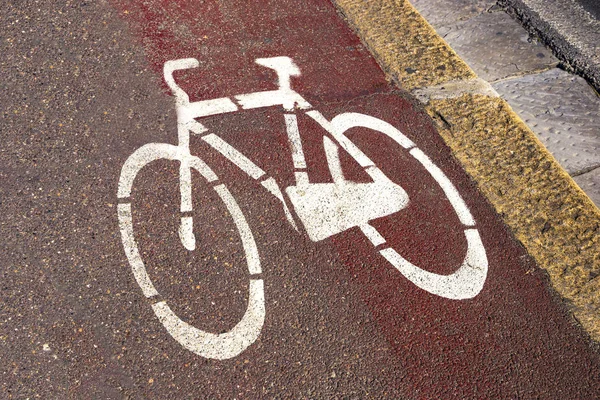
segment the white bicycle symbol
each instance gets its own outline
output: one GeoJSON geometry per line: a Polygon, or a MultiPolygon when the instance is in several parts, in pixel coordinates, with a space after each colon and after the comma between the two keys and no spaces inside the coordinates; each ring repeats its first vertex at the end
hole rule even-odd
{"type": "Polygon", "coordinates": [[[154,313],[172,336],[187,349],[206,358],[225,359],[237,356],[257,339],[263,327],[265,316],[265,301],[259,254],[252,232],[236,200],[210,167],[198,157],[190,154],[189,143],[192,132],[254,179],[279,200],[289,223],[299,232],[288,205],[292,206],[312,241],[319,241],[354,227],[359,227],[373,245],[380,248],[379,253],[416,286],[433,294],[450,299],[467,299],[475,297],[482,289],[487,276],[488,264],[487,257],[472,215],[454,186],[441,170],[410,140],[390,124],[374,117],[358,113],[342,113],[329,121],[291,88],[290,77],[301,75],[298,68],[289,57],[258,58],[255,63],[274,70],[278,76],[278,89],[194,102],[190,102],[188,95],[175,83],[173,71],[199,67],[199,62],[192,58],[168,61],[164,65],[164,78],[175,96],[178,122],[178,145],[163,143],[149,143],[136,150],[123,165],[118,186],[118,216],[124,249],[136,279],[147,299],[158,295],[140,255],[133,231],[130,195],[136,176],[143,167],[156,160],[174,160],[180,163],[181,220],[179,236],[184,247],[190,251],[195,249],[195,237],[193,231],[191,170],[194,169],[210,182],[232,217],[242,241],[250,277],[248,304],[244,316],[234,328],[225,333],[215,334],[198,329],[181,320],[164,301],[157,301],[152,306],[154,313]],[[385,134],[409,152],[422,165],[441,187],[463,226],[468,248],[462,265],[449,275],[435,274],[412,264],[386,244],[386,239],[368,222],[401,211],[410,200],[404,189],[389,179],[344,133],[353,127],[364,127],[385,134]],[[282,106],[295,172],[296,185],[285,188],[286,198],[274,178],[267,176],[261,168],[220,137],[195,120],[202,117],[270,106],[282,106]],[[332,136],[323,135],[323,144],[333,183],[309,183],[295,110],[302,110],[332,136]],[[359,183],[346,180],[342,171],[339,153],[340,145],[364,170],[374,182],[359,183]]]}

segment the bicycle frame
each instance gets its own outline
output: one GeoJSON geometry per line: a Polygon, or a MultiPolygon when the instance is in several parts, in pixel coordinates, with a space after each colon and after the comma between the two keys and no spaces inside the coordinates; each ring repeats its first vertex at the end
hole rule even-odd
{"type": "MultiPolygon", "coordinates": [[[[297,231],[297,226],[277,182],[249,159],[217,135],[207,133],[208,129],[194,119],[206,116],[234,112],[240,108],[244,110],[281,105],[285,111],[284,117],[295,170],[296,185],[286,188],[286,192],[299,218],[302,222],[311,240],[319,241],[358,225],[365,231],[369,220],[392,214],[404,208],[408,202],[408,196],[402,188],[387,178],[372,161],[344,136],[343,131],[328,121],[317,111],[307,111],[308,115],[330,133],[337,144],[328,137],[324,136],[324,147],[330,171],[334,182],[314,184],[309,182],[296,115],[294,109],[310,109],[311,105],[299,94],[291,88],[290,77],[301,75],[298,68],[289,57],[275,57],[255,60],[258,64],[274,70],[278,77],[278,89],[232,96],[234,100],[226,97],[190,103],[188,95],[178,86],[173,77],[173,71],[197,67],[199,63],[194,59],[168,61],[164,67],[165,80],[176,97],[179,146],[185,154],[189,156],[189,144],[190,132],[202,136],[201,138],[251,177],[257,180],[280,201],[287,219],[297,231]],[[354,183],[344,178],[339,157],[339,146],[349,153],[373,179],[373,183],[354,183]]],[[[183,160],[180,167],[181,191],[181,214],[192,212],[190,165],[183,160]]],[[[194,250],[193,222],[191,216],[183,215],[181,219],[180,237],[184,246],[190,250],[194,250]]],[[[358,125],[366,126],[375,121],[376,128],[390,131],[393,127],[383,125],[381,120],[374,119],[358,125]]]]}

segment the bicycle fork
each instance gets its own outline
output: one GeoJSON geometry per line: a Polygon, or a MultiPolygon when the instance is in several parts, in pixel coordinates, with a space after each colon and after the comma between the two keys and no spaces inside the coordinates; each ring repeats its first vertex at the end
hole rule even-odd
{"type": "Polygon", "coordinates": [[[197,121],[191,120],[186,120],[184,116],[178,115],[178,134],[179,142],[178,146],[181,150],[183,154],[180,164],[179,174],[180,176],[180,198],[181,202],[180,206],[181,218],[181,222],[179,230],[179,236],[182,243],[185,248],[190,251],[194,251],[196,244],[196,240],[193,231],[193,218],[191,214],[193,210],[192,195],[191,169],[190,162],[192,157],[189,148],[190,124],[197,121]]]}
{"type": "Polygon", "coordinates": [[[179,60],[169,61],[164,65],[164,76],[167,83],[175,95],[176,100],[177,118],[178,146],[182,155],[180,163],[179,173],[180,177],[180,203],[181,221],[179,232],[179,236],[182,243],[185,248],[190,251],[194,250],[196,246],[195,236],[193,232],[193,218],[191,214],[193,210],[192,195],[191,170],[190,163],[192,157],[189,149],[190,131],[200,133],[204,130],[203,126],[195,121],[189,113],[189,96],[174,82],[173,73],[176,70],[194,68],[199,67],[199,62],[195,59],[183,59],[179,60]]]}

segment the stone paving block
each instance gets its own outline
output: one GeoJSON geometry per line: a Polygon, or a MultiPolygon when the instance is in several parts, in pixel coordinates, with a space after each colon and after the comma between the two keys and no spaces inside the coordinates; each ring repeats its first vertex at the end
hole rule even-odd
{"type": "Polygon", "coordinates": [[[538,136],[547,148],[572,176],[600,165],[600,98],[584,79],[559,69],[554,69],[543,73],[494,83],[493,86],[496,90],[538,136]]]}
{"type": "Polygon", "coordinates": [[[513,76],[519,76],[549,69],[557,65],[558,61],[549,50],[540,43],[529,41],[529,35],[521,25],[506,14],[501,12],[485,13],[461,23],[446,26],[436,29],[461,58],[463,58],[479,77],[490,82],[513,76]]]}
{"type": "Polygon", "coordinates": [[[581,175],[577,176],[573,178],[582,190],[589,196],[596,206],[600,208],[600,167],[581,175]]]}
{"type": "Polygon", "coordinates": [[[474,17],[486,12],[498,2],[495,0],[409,0],[419,12],[435,29],[460,22],[474,17]]]}

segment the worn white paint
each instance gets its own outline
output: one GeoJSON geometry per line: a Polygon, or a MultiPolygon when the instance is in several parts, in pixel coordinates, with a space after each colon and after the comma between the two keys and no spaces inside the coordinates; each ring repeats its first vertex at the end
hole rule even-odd
{"type": "MultiPolygon", "coordinates": [[[[441,170],[409,139],[389,123],[374,117],[358,113],[342,113],[329,121],[317,110],[305,112],[332,137],[324,135],[323,145],[333,183],[310,183],[297,120],[294,110],[310,108],[310,104],[291,88],[291,76],[300,76],[300,70],[289,57],[274,57],[255,60],[258,64],[274,70],[278,77],[278,89],[239,95],[190,103],[188,95],[178,86],[173,77],[173,71],[199,67],[196,59],[169,60],[164,67],[165,80],[175,95],[178,120],[178,145],[153,143],[142,146],[129,157],[122,168],[118,191],[118,198],[128,200],[136,177],[142,168],[157,159],[179,161],[181,203],[180,208],[182,213],[179,234],[183,246],[190,251],[195,249],[194,221],[189,213],[193,211],[191,169],[197,170],[208,182],[218,182],[217,175],[201,160],[189,153],[190,134],[203,134],[202,139],[249,176],[257,181],[280,202],[288,221],[298,231],[297,226],[278,183],[262,169],[234,147],[202,125],[196,118],[261,107],[282,106],[288,139],[295,171],[296,185],[285,189],[293,208],[311,240],[318,241],[357,226],[374,246],[385,247],[386,239],[368,222],[401,211],[410,201],[404,189],[389,179],[344,133],[351,128],[362,127],[388,136],[417,159],[440,186],[464,225],[468,249],[463,263],[451,275],[438,275],[412,264],[390,247],[379,251],[396,269],[417,286],[433,294],[452,299],[466,299],[474,297],[482,290],[487,274],[487,257],[472,215],[454,186],[441,170]],[[351,182],[345,178],[340,160],[340,149],[346,151],[374,181],[366,183],[351,182]]],[[[163,300],[153,304],[152,308],[169,333],[184,347],[201,356],[223,360],[237,356],[255,341],[261,332],[265,317],[264,283],[256,275],[261,274],[260,258],[252,232],[238,204],[224,184],[214,184],[214,189],[227,208],[241,238],[250,279],[248,306],[242,320],[230,331],[220,334],[206,332],[183,322],[163,300]]],[[[133,230],[131,203],[127,201],[117,206],[123,245],[135,278],[147,298],[158,295],[138,250],[133,230]]]]}
{"type": "Polygon", "coordinates": [[[482,289],[487,276],[488,264],[486,253],[477,230],[475,229],[466,229],[465,232],[468,247],[466,256],[461,266],[453,273],[449,275],[442,275],[430,272],[420,268],[411,263],[398,254],[393,248],[387,248],[379,252],[399,271],[414,284],[422,289],[439,296],[455,300],[468,299],[475,297],[482,289]]]}
{"type": "Polygon", "coordinates": [[[291,212],[286,203],[280,188],[274,178],[270,177],[260,183],[264,187],[281,202],[284,210],[285,215],[288,221],[296,231],[299,231],[298,227],[292,216],[291,212]]]}
{"type": "Polygon", "coordinates": [[[238,108],[232,100],[228,98],[217,98],[219,99],[204,100],[188,104],[185,108],[186,116],[188,115],[192,118],[201,118],[206,116],[217,115],[234,112],[238,110],[238,108]]]}
{"type": "Polygon", "coordinates": [[[294,174],[296,182],[296,186],[301,189],[303,189],[309,186],[310,185],[309,180],[308,173],[305,171],[295,171],[294,174]]]}
{"type": "MultiPolygon", "coordinates": [[[[211,358],[222,359],[234,357],[254,342],[259,335],[263,325],[265,313],[263,282],[259,279],[251,279],[248,307],[242,320],[230,331],[220,334],[213,334],[191,326],[175,315],[164,301],[153,305],[154,311],[167,330],[180,344],[199,355],[211,358]]],[[[135,178],[142,168],[153,161],[162,159],[179,161],[189,169],[195,169],[209,182],[217,181],[217,175],[200,159],[191,155],[180,147],[167,144],[153,143],[144,146],[134,152],[123,165],[119,182],[118,197],[124,199],[129,199],[135,178]]],[[[133,230],[131,202],[118,204],[118,215],[123,245],[135,278],[146,297],[150,298],[159,295],[151,280],[139,252],[133,230]]],[[[234,198],[222,183],[214,187],[232,217],[241,238],[249,273],[251,275],[261,274],[260,259],[254,237],[242,212],[234,198]]],[[[179,232],[183,245],[189,250],[195,249],[195,241],[189,241],[193,236],[193,219],[189,216],[183,216],[179,232]]]]}
{"type": "Polygon", "coordinates": [[[196,244],[195,240],[195,236],[193,232],[193,218],[190,216],[182,216],[180,226],[178,233],[181,241],[184,247],[189,251],[195,250],[196,244]]]}
{"type": "Polygon", "coordinates": [[[118,204],[118,215],[122,241],[126,255],[132,269],[133,274],[145,297],[150,298],[158,295],[158,291],[155,288],[150,278],[147,273],[145,266],[140,256],[134,236],[133,230],[131,208],[131,203],[124,203],[122,204],[118,204]]]}
{"type": "Polygon", "coordinates": [[[309,108],[310,104],[299,94],[291,88],[290,76],[300,76],[300,71],[291,58],[287,57],[273,57],[269,58],[262,58],[256,59],[256,63],[265,67],[275,70],[278,77],[278,89],[273,91],[258,92],[234,96],[243,109],[249,109],[281,105],[287,111],[293,111],[295,107],[302,108],[309,108]]]}
{"type": "Polygon", "coordinates": [[[163,67],[163,73],[165,81],[173,93],[177,101],[183,103],[189,103],[189,97],[185,91],[178,86],[173,77],[173,73],[178,70],[182,70],[196,68],[200,65],[198,60],[194,58],[187,58],[185,59],[170,60],[165,63],[163,67]]]}
{"type": "Polygon", "coordinates": [[[333,182],[338,185],[342,185],[346,183],[342,169],[339,154],[339,148],[329,137],[324,135],[323,138],[323,145],[329,169],[333,182]]]}
{"type": "Polygon", "coordinates": [[[371,242],[375,247],[385,244],[386,242],[385,238],[373,227],[366,223],[359,226],[359,227],[363,233],[371,242]]]}
{"type": "Polygon", "coordinates": [[[371,116],[359,113],[350,112],[337,115],[336,117],[331,120],[331,125],[336,132],[344,132],[351,128],[358,127],[365,127],[384,134],[388,136],[405,149],[410,149],[416,145],[396,128],[387,122],[371,116]]]}
{"type": "Polygon", "coordinates": [[[297,122],[297,118],[295,114],[286,114],[284,115],[286,126],[286,130],[292,153],[292,158],[295,169],[304,169],[307,167],[303,151],[302,146],[300,135],[297,122]]]}
{"type": "Polygon", "coordinates": [[[235,327],[227,332],[219,334],[210,333],[191,326],[179,318],[164,301],[153,304],[152,308],[160,321],[171,335],[185,348],[203,357],[221,360],[232,358],[237,356],[249,346],[254,343],[260,334],[265,318],[265,310],[264,287],[262,280],[250,279],[248,307],[243,317],[235,327]]]}
{"type": "Polygon", "coordinates": [[[161,143],[150,143],[138,148],[126,161],[122,168],[117,194],[119,198],[126,198],[130,197],[134,179],[143,167],[153,161],[160,159],[175,160],[179,161],[186,156],[185,151],[183,151],[177,146],[161,143]]]}
{"type": "Polygon", "coordinates": [[[399,211],[407,205],[408,197],[403,189],[394,183],[390,184],[386,182],[358,183],[348,181],[344,184],[330,183],[312,183],[305,186],[291,186],[285,189],[296,212],[312,241],[319,241],[351,228],[363,225],[374,219],[386,216],[399,211]]]}
{"type": "Polygon", "coordinates": [[[192,193],[191,174],[191,168],[189,164],[189,157],[184,157],[181,161],[179,170],[180,178],[180,189],[181,197],[180,210],[182,213],[187,212],[191,212],[193,209],[191,191],[192,193]]]}
{"type": "Polygon", "coordinates": [[[218,136],[214,134],[208,134],[210,135],[203,136],[202,139],[247,174],[254,179],[259,179],[266,173],[259,167],[235,148],[218,136]]]}
{"type": "MultiPolygon", "coordinates": [[[[326,195],[327,188],[322,186],[317,190],[309,188],[302,191],[303,195],[299,196],[293,191],[288,191],[297,213],[303,222],[311,239],[315,240],[336,233],[336,229],[324,225],[323,220],[340,228],[344,227],[359,226],[367,238],[376,246],[383,245],[386,239],[367,222],[372,219],[368,213],[372,212],[377,216],[377,208],[381,209],[384,216],[397,211],[385,210],[385,202],[393,202],[393,197],[384,191],[389,190],[391,182],[375,164],[345,136],[343,132],[355,127],[363,127],[385,134],[401,146],[409,151],[411,155],[421,163],[442,189],[463,224],[471,228],[476,224],[464,201],[454,186],[446,176],[415,144],[392,125],[373,117],[357,113],[343,113],[328,121],[317,111],[309,111],[308,114],[333,136],[336,140],[365,170],[379,186],[372,186],[383,196],[367,198],[359,196],[355,198],[345,193],[340,195],[340,188],[326,195]],[[355,215],[346,211],[355,209],[351,203],[364,201],[368,206],[364,204],[360,215],[355,215]],[[319,195],[327,199],[318,199],[319,195]]],[[[487,275],[487,260],[485,250],[476,229],[466,229],[465,233],[468,244],[468,250],[464,262],[456,272],[448,276],[431,273],[410,263],[403,258],[392,248],[383,249],[379,252],[404,275],[419,287],[437,295],[453,299],[463,299],[475,297],[482,288],[487,275]]],[[[339,161],[338,147],[328,139],[324,139],[324,148],[335,186],[342,187],[346,185],[339,161]]]]}
{"type": "MultiPolygon", "coordinates": [[[[342,133],[347,129],[341,129],[336,125],[326,119],[319,111],[312,110],[305,113],[312,118],[324,128],[328,132],[329,132],[338,143],[352,158],[358,162],[360,166],[364,168],[369,166],[373,166],[374,164],[362,151],[342,133]]],[[[341,117],[343,114],[335,118],[341,117]]]]}
{"type": "Polygon", "coordinates": [[[359,183],[346,180],[343,173],[339,156],[339,147],[329,138],[325,136],[323,142],[329,169],[334,183],[299,183],[286,189],[288,195],[311,240],[319,241],[353,227],[366,226],[368,221],[398,212],[408,204],[408,197],[404,189],[387,178],[361,150],[344,135],[344,131],[351,127],[373,125],[377,128],[382,127],[387,128],[384,123],[373,123],[374,118],[360,114],[342,114],[330,122],[319,112],[314,110],[306,113],[323,127],[350,156],[373,178],[373,182],[359,183]]]}

